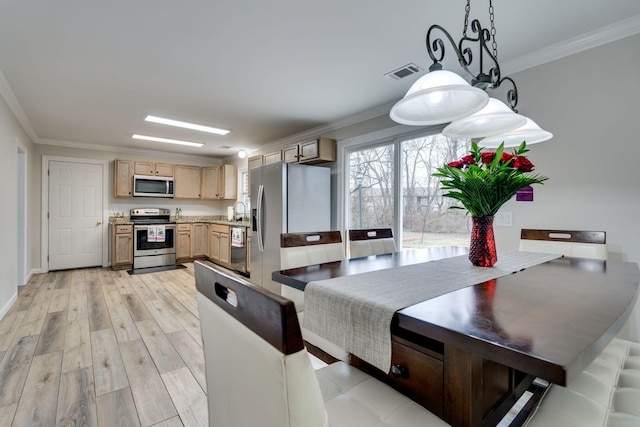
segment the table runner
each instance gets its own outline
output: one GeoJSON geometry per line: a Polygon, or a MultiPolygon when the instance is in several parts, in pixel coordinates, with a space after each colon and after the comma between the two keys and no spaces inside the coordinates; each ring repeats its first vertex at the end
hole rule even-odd
{"type": "Polygon", "coordinates": [[[500,250],[498,254],[498,262],[491,268],[473,266],[465,255],[417,264],[364,273],[308,283],[305,288],[305,302],[304,327],[337,345],[385,372],[390,371],[391,357],[391,320],[396,311],[435,297],[466,287],[504,276],[559,257],[560,255],[500,250]]]}

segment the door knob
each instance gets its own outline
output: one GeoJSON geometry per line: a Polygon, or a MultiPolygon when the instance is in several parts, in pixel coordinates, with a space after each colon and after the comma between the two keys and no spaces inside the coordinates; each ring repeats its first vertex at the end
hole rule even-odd
{"type": "Polygon", "coordinates": [[[96,224],[96,226],[98,226],[102,224],[102,222],[101,221],[97,221],[96,224]]]}

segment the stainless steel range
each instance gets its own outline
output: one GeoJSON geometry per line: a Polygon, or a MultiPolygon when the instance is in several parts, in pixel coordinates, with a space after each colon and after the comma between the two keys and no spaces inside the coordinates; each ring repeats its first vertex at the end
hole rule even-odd
{"type": "Polygon", "coordinates": [[[161,208],[137,208],[130,211],[130,218],[134,225],[134,237],[133,246],[134,252],[133,269],[143,268],[176,265],[176,224],[170,220],[170,210],[161,208]]]}

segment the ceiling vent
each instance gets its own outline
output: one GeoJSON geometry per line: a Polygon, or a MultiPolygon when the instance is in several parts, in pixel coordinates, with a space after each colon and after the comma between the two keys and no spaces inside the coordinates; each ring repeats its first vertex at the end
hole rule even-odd
{"type": "Polygon", "coordinates": [[[233,147],[231,146],[226,145],[222,145],[217,148],[224,149],[230,149],[233,147]]]}
{"type": "Polygon", "coordinates": [[[411,63],[383,75],[389,78],[395,80],[399,80],[414,74],[424,71],[424,70],[415,64],[411,63]]]}

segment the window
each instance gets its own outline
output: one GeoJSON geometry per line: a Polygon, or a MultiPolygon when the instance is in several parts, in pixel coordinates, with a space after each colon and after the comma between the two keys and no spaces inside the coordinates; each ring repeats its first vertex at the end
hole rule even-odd
{"type": "Polygon", "coordinates": [[[350,229],[367,228],[392,228],[401,248],[414,248],[449,245],[469,245],[468,218],[463,211],[448,209],[454,201],[441,195],[439,179],[433,175],[441,165],[459,158],[468,151],[470,140],[448,139],[439,133],[398,139],[374,145],[352,147],[346,151],[347,167],[347,200],[346,223],[350,229]]]}
{"type": "Polygon", "coordinates": [[[393,227],[394,189],[394,145],[385,145],[352,152],[349,157],[349,199],[350,203],[349,214],[349,229],[355,229],[381,227],[393,227]]]}
{"type": "Polygon", "coordinates": [[[469,230],[467,224],[467,217],[463,211],[448,209],[454,201],[441,195],[439,178],[433,176],[442,165],[461,157],[469,150],[469,141],[465,140],[450,139],[440,134],[426,136],[399,141],[402,158],[401,165],[402,189],[402,248],[415,248],[450,245],[469,246],[469,230]]]}

